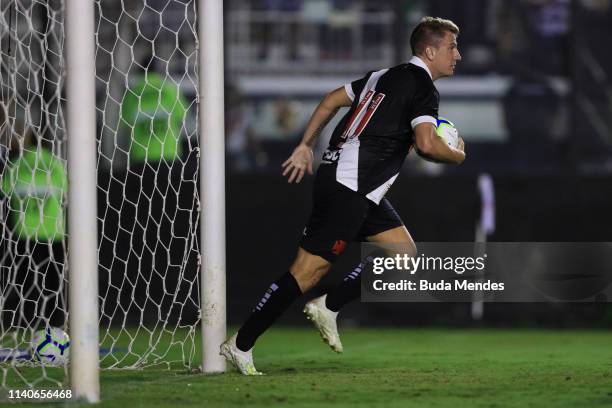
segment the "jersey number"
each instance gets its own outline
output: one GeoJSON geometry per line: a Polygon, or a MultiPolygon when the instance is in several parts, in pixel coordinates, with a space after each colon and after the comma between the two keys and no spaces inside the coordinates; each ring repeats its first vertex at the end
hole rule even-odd
{"type": "Polygon", "coordinates": [[[379,92],[377,93],[373,90],[369,90],[363,98],[347,123],[341,138],[340,146],[345,142],[347,138],[352,139],[358,137],[362,132],[366,126],[384,98],[385,94],[379,92]]]}

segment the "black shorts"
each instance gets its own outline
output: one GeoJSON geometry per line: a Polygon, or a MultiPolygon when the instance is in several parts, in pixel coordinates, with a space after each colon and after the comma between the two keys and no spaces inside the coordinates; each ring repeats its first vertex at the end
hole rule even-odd
{"type": "Polygon", "coordinates": [[[322,164],[319,168],[315,179],[313,195],[313,207],[310,218],[304,231],[300,246],[308,252],[322,257],[330,262],[334,262],[345,249],[347,242],[356,241],[364,241],[368,237],[403,225],[401,218],[386,198],[382,199],[379,206],[363,195],[348,188],[336,181],[336,164],[322,164]]]}

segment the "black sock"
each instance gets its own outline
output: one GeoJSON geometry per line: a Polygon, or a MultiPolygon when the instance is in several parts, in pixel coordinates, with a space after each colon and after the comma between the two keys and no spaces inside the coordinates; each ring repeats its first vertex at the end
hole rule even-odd
{"type": "Polygon", "coordinates": [[[288,272],[272,283],[247,320],[239,330],[236,340],[237,348],[243,351],[248,351],[253,347],[258,337],[266,331],[277,319],[302,293],[297,282],[291,273],[288,272]]]}
{"type": "Polygon", "coordinates": [[[371,263],[373,258],[369,256],[354,269],[350,274],[346,276],[343,282],[329,291],[326,298],[326,307],[335,312],[337,312],[346,304],[360,297],[361,289],[361,273],[364,268],[371,263]]]}

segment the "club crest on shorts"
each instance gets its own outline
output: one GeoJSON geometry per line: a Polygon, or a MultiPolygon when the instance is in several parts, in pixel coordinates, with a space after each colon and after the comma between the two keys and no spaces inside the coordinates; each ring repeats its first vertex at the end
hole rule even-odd
{"type": "Polygon", "coordinates": [[[347,242],[343,240],[336,240],[331,250],[334,255],[339,255],[345,250],[347,242]]]}

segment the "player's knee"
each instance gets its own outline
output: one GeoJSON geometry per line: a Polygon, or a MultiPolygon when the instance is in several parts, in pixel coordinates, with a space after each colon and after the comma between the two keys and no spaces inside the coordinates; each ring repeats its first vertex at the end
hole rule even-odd
{"type": "Polygon", "coordinates": [[[406,254],[409,256],[414,257],[417,255],[418,251],[416,244],[415,245],[414,241],[410,240],[410,242],[406,244],[406,254]]]}
{"type": "Polygon", "coordinates": [[[396,244],[386,245],[384,249],[388,257],[394,257],[397,255],[402,256],[406,255],[409,257],[415,257],[417,254],[417,247],[415,243],[411,240],[406,242],[396,244]]]}
{"type": "Polygon", "coordinates": [[[329,263],[300,262],[299,259],[295,261],[290,268],[290,272],[296,280],[302,292],[303,293],[315,286],[325,274],[329,271],[330,267],[329,263]]]}

